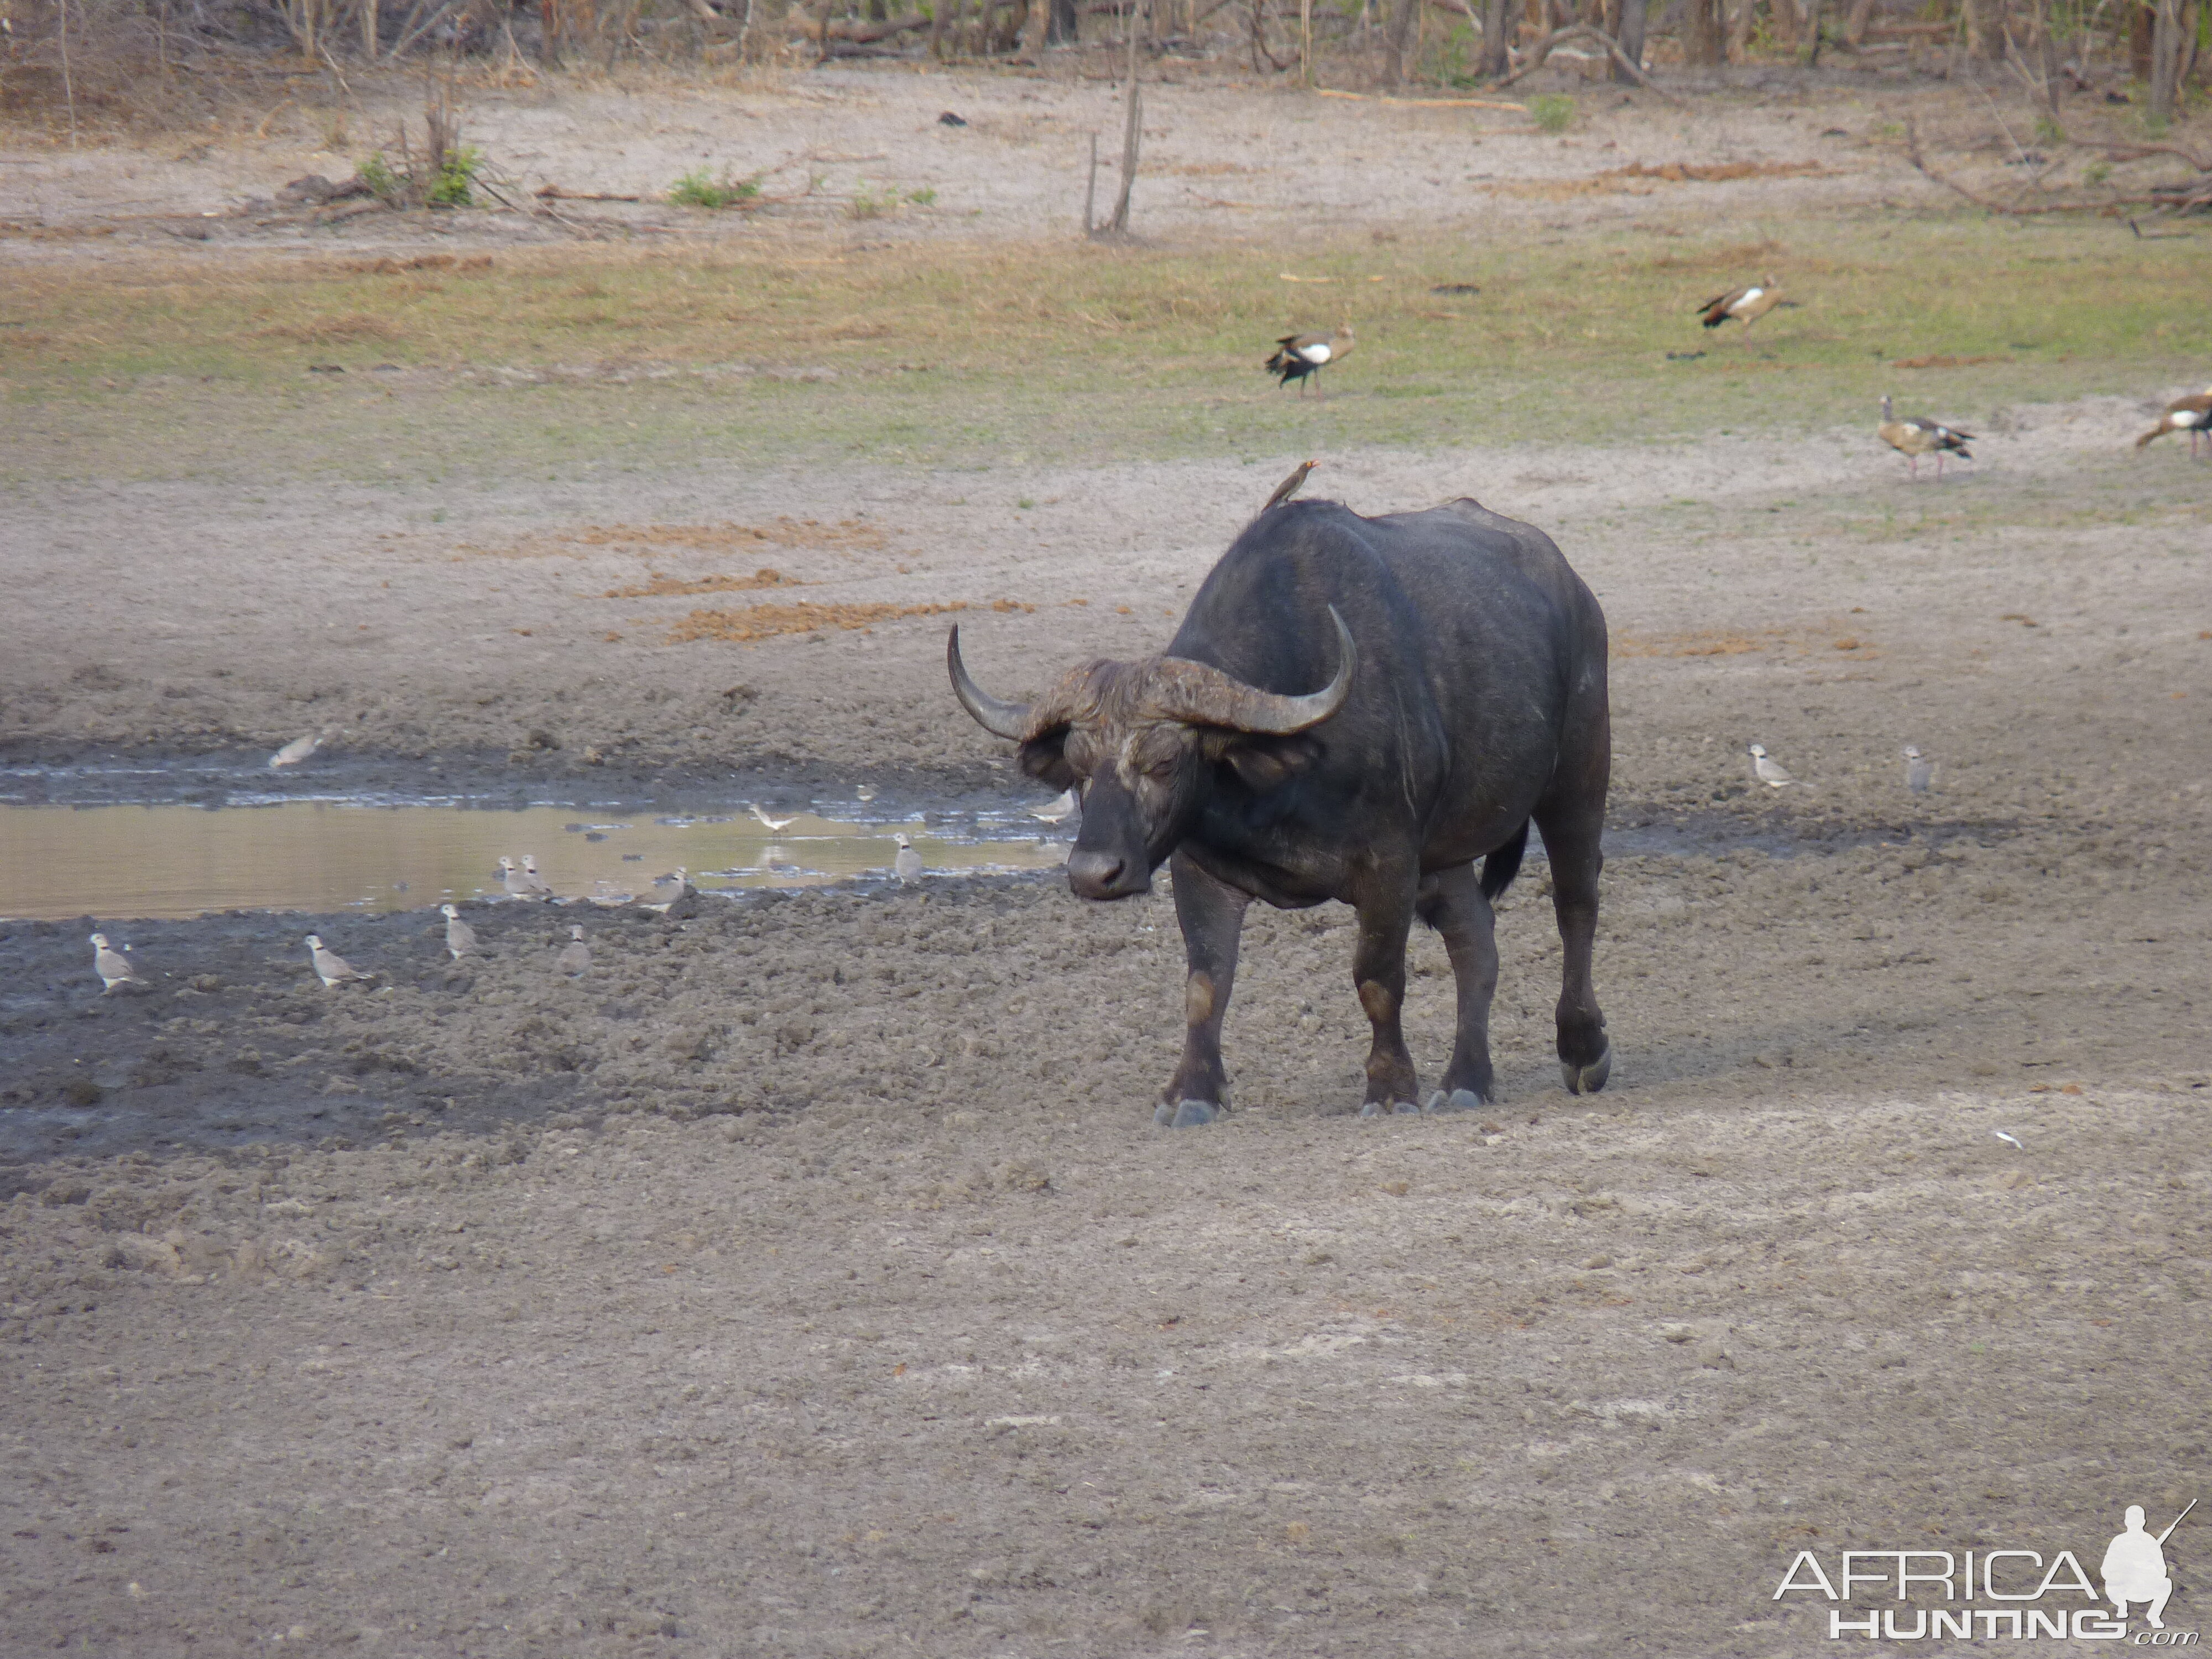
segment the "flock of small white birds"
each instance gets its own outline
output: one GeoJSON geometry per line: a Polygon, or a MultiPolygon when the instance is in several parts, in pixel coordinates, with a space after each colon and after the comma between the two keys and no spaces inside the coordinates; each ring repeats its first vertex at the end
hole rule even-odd
{"type": "MultiPolygon", "coordinates": [[[[1755,781],[1778,790],[1800,785],[1792,774],[1770,755],[1763,744],[1754,742],[1747,746],[1755,781]]],[[[1938,768],[1917,745],[1907,745],[1900,753],[1905,763],[1904,784],[1910,793],[1924,794],[1933,787],[1938,768]]]]}

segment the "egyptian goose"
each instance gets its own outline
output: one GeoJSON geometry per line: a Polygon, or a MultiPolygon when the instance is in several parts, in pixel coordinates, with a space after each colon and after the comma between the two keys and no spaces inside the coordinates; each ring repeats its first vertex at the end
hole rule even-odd
{"type": "Polygon", "coordinates": [[[1930,420],[1916,417],[1902,421],[1894,418],[1891,397],[1885,394],[1881,399],[1882,419],[1877,429],[1879,437],[1907,457],[1912,477],[1917,479],[1917,459],[1931,453],[1936,457],[1937,478],[1940,483],[1945,454],[1951,452],[1966,459],[1973,459],[1966,446],[1975,435],[1930,420]]]}
{"type": "Polygon", "coordinates": [[[1319,390],[1318,372],[1325,366],[1340,361],[1352,351],[1356,343],[1352,325],[1348,321],[1333,334],[1308,334],[1283,337],[1277,343],[1278,349],[1266,360],[1265,371],[1279,376],[1279,385],[1287,385],[1293,380],[1300,380],[1302,393],[1306,378],[1313,375],[1315,389],[1319,390]]]}
{"type": "Polygon", "coordinates": [[[1735,289],[1703,303],[1698,309],[1705,329],[1715,329],[1731,319],[1741,321],[1747,328],[1775,307],[1795,308],[1795,302],[1784,300],[1771,276],[1766,276],[1758,283],[1735,289]]]}
{"type": "Polygon", "coordinates": [[[1310,473],[1320,463],[1314,459],[1308,459],[1301,464],[1279,484],[1261,509],[1262,514],[1286,502],[1297,494],[1310,473]]]}
{"type": "Polygon", "coordinates": [[[2135,441],[2138,450],[2171,431],[2185,431],[2189,434],[2191,458],[2197,458],[2200,441],[2212,426],[2212,388],[2203,393],[2177,400],[2167,406],[2158,425],[2135,441]]]}

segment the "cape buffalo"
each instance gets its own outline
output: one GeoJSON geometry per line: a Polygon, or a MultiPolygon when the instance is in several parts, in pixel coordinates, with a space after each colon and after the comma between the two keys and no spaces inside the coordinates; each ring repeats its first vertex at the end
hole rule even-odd
{"type": "Polygon", "coordinates": [[[1565,957],[1556,1040],[1566,1088],[1577,1093],[1603,1087],[1612,1056],[1590,978],[1610,752],[1606,624],[1596,600],[1544,533],[1465,500],[1425,512],[1364,518],[1332,501],[1292,502],[1249,524],[1206,580],[1164,655],[1078,666],[1034,703],[1003,702],[981,690],[963,664],[957,625],[948,640],[948,668],[958,700],[987,731],[1018,743],[1022,769],[1052,787],[1079,789],[1084,814],[1066,873],[1076,896],[1102,902],[1143,893],[1167,861],[1187,953],[1186,1046],[1155,1118],[1177,1128],[1212,1121],[1227,1098],[1218,1037],[1231,994],[1244,909],[1255,896],[1282,908],[1349,902],[1359,919],[1353,983],[1373,1030],[1363,1115],[1420,1110],[1416,1072],[1401,1031],[1407,939],[1416,915],[1443,934],[1457,983],[1456,1044],[1429,1111],[1474,1109],[1492,1097],[1487,1023],[1498,970],[1492,903],[1517,872],[1532,818],[1545,838],[1565,957]]]}

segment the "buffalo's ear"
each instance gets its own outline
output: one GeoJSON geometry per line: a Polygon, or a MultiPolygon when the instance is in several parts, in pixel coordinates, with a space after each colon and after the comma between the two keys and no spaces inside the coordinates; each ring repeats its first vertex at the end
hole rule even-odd
{"type": "Polygon", "coordinates": [[[1052,787],[1064,791],[1076,786],[1078,775],[1066,758],[1065,749],[1068,728],[1061,726],[1022,743],[1018,752],[1018,763],[1023,773],[1052,787]]]}
{"type": "Polygon", "coordinates": [[[1255,793],[1267,793],[1280,787],[1310,767],[1319,756],[1316,744],[1302,734],[1285,737],[1224,732],[1211,736],[1206,745],[1210,757],[1229,768],[1246,788],[1255,793]]]}

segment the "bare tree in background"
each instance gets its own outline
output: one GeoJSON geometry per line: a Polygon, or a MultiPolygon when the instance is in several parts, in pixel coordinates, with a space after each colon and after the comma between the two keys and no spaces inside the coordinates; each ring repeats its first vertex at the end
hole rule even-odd
{"type": "Polygon", "coordinates": [[[1482,15],[1483,47],[1480,67],[1482,75],[1493,79],[1505,75],[1510,66],[1510,49],[1512,25],[1510,21],[1514,7],[1511,0],[1485,0],[1482,15]]]}
{"type": "MultiPolygon", "coordinates": [[[[1648,15],[1647,0],[1620,0],[1617,39],[1623,58],[1641,68],[1644,53],[1648,15]]],[[[1616,61],[1611,65],[1610,78],[1618,84],[1632,84],[1635,79],[1622,63],[1616,61]]]]}
{"type": "Polygon", "coordinates": [[[1115,237],[1126,237],[1129,233],[1131,195],[1139,161],[1141,131],[1141,99],[1137,80],[1139,25],[1145,11],[1138,0],[1131,0],[1127,14],[1127,56],[1126,84],[1127,115],[1119,194],[1108,233],[1115,237]]]}
{"type": "Polygon", "coordinates": [[[1726,62],[1726,36],[1723,0],[1686,0],[1684,17],[1684,60],[1687,65],[1710,67],[1726,62]]]}
{"type": "Polygon", "coordinates": [[[1384,32],[1385,59],[1385,79],[1390,85],[1401,85],[1406,81],[1408,70],[1407,47],[1413,33],[1417,9],[1422,0],[1395,0],[1389,13],[1384,32]]]}
{"type": "Polygon", "coordinates": [[[2153,29],[2148,116],[2154,124],[2169,123],[2175,115],[2182,49],[2181,0],[2157,0],[2153,29]]]}

